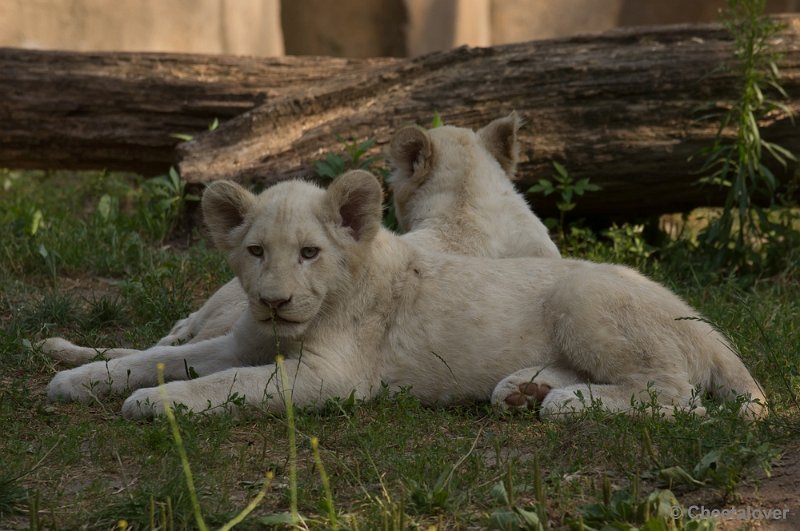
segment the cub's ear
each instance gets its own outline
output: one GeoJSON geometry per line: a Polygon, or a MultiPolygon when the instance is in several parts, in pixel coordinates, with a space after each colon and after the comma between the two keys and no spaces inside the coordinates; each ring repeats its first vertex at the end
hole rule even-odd
{"type": "Polygon", "coordinates": [[[395,133],[391,141],[389,151],[389,157],[393,165],[403,173],[399,177],[408,179],[419,185],[426,179],[432,168],[432,145],[430,137],[426,131],[416,126],[408,126],[395,133]]]}
{"type": "Polygon", "coordinates": [[[370,241],[377,233],[380,227],[382,212],[382,202],[383,194],[381,186],[377,178],[370,173],[362,170],[353,170],[345,173],[334,180],[327,189],[325,200],[327,212],[333,222],[350,230],[352,237],[357,241],[370,241]]]}
{"type": "Polygon", "coordinates": [[[236,229],[244,224],[245,217],[255,203],[255,196],[235,182],[222,180],[214,182],[204,191],[201,205],[204,218],[214,244],[221,250],[227,252],[237,245],[236,229]]]}
{"type": "Polygon", "coordinates": [[[497,160],[510,179],[514,179],[519,155],[519,147],[517,139],[517,132],[523,123],[516,111],[512,111],[508,116],[494,120],[477,133],[484,146],[497,160]]]}

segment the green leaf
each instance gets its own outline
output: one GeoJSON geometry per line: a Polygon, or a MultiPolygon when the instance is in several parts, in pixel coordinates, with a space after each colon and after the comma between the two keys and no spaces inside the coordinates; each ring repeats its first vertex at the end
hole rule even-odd
{"type": "Polygon", "coordinates": [[[213,131],[217,129],[219,126],[219,122],[218,118],[215,117],[211,123],[210,124],[208,128],[209,131],[213,131]]]}
{"type": "Polygon", "coordinates": [[[31,236],[35,236],[41,226],[43,219],[43,215],[41,210],[37,209],[34,213],[29,227],[29,233],[31,236]]]}
{"type": "Polygon", "coordinates": [[[180,183],[180,176],[175,167],[171,166],[168,173],[173,185],[177,187],[180,183]]]}
{"type": "Polygon", "coordinates": [[[489,529],[506,530],[517,530],[521,529],[518,522],[518,517],[514,511],[506,509],[497,509],[490,515],[487,527],[489,529]]]}
{"type": "Polygon", "coordinates": [[[524,529],[543,531],[544,528],[538,514],[534,511],[516,508],[516,512],[522,521],[524,529]]]}
{"type": "Polygon", "coordinates": [[[376,138],[369,138],[357,145],[357,150],[360,154],[364,153],[374,146],[376,142],[376,138]]]}
{"type": "Polygon", "coordinates": [[[193,140],[193,135],[189,134],[181,133],[173,133],[168,136],[184,141],[189,141],[193,140]]]}
{"type": "Polygon", "coordinates": [[[112,200],[109,194],[104,194],[100,199],[97,207],[97,211],[100,217],[104,222],[108,222],[110,218],[111,212],[111,208],[112,200]]]}
{"type": "Polygon", "coordinates": [[[787,164],[787,160],[795,161],[797,160],[793,153],[787,149],[777,144],[765,141],[763,141],[762,146],[767,149],[774,158],[785,167],[787,164]]]}
{"type": "Polygon", "coordinates": [[[440,115],[438,111],[434,111],[434,115],[430,128],[436,128],[441,127],[444,125],[440,115]]]}
{"type": "Polygon", "coordinates": [[[361,169],[370,170],[371,166],[382,159],[384,157],[381,155],[376,155],[363,160],[359,162],[358,168],[361,169]]]}
{"type": "Polygon", "coordinates": [[[345,166],[344,160],[338,155],[329,153],[324,160],[317,161],[314,166],[316,174],[321,177],[326,177],[330,179],[334,179],[339,175],[344,172],[345,166]]]}
{"type": "Polygon", "coordinates": [[[717,468],[717,464],[718,464],[722,455],[721,450],[715,449],[704,455],[695,467],[693,471],[693,477],[700,479],[705,479],[710,470],[717,468]]]}
{"type": "Polygon", "coordinates": [[[490,493],[497,503],[507,505],[509,504],[509,499],[504,482],[498,481],[491,489],[490,493]]]}
{"type": "Polygon", "coordinates": [[[545,195],[545,196],[549,195],[555,191],[555,189],[552,182],[546,179],[540,179],[538,183],[530,187],[527,191],[527,193],[541,193],[545,195]]]}
{"type": "Polygon", "coordinates": [[[555,161],[552,162],[552,163],[558,175],[562,177],[568,177],[568,172],[564,166],[559,163],[555,161]]]}
{"type": "Polygon", "coordinates": [[[40,244],[38,247],[37,251],[40,256],[46,260],[48,258],[49,254],[49,253],[44,244],[40,244]]]}

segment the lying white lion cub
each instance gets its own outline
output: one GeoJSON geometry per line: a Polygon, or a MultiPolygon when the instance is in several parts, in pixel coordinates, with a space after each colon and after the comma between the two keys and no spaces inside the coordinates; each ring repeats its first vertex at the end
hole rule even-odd
{"type": "Polygon", "coordinates": [[[580,410],[592,399],[601,399],[606,409],[628,411],[634,398],[648,400],[652,390],[666,409],[696,406],[695,386],[729,399],[743,393],[760,402],[750,405],[751,415],[763,414],[764,394],[721,335],[704,321],[680,319],[697,314],[670,291],[627,268],[572,260],[530,258],[494,259],[452,256],[424,250],[381,228],[381,191],[380,183],[369,173],[355,170],[336,179],[326,191],[306,182],[292,181],[278,184],[255,196],[232,182],[213,183],[203,195],[203,211],[215,244],[225,252],[248,297],[250,311],[243,313],[231,334],[185,347],[178,356],[168,353],[135,354],[106,362],[96,362],[57,374],[47,389],[53,399],[86,399],[93,393],[138,389],[123,404],[123,415],[131,418],[162,413],[163,405],[155,381],[154,362],[165,362],[167,379],[186,378],[184,360],[204,376],[188,381],[173,381],[165,386],[170,399],[196,411],[226,404],[233,392],[245,397],[246,402],[279,411],[284,407],[274,364],[263,364],[273,352],[275,333],[287,358],[294,402],[301,406],[315,406],[334,396],[372,397],[385,381],[392,389],[407,387],[427,405],[489,399],[496,382],[513,371],[537,367],[528,385],[538,391],[523,394],[540,398],[543,417],[580,410]]]}
{"type": "MultiPolygon", "coordinates": [[[[523,256],[560,257],[559,251],[551,239],[546,228],[513,186],[519,148],[516,136],[521,122],[516,112],[496,120],[476,132],[465,128],[446,126],[426,131],[415,126],[399,130],[392,139],[388,156],[395,170],[391,178],[397,217],[406,240],[427,249],[456,254],[501,258],[523,256]]],[[[234,278],[219,289],[195,312],[178,322],[156,345],[174,345],[199,342],[228,333],[247,306],[247,298],[238,279],[234,278]]],[[[41,347],[57,360],[72,366],[88,362],[101,354],[106,360],[141,352],[137,349],[80,347],[62,338],[53,337],[43,342],[41,347]]]]}

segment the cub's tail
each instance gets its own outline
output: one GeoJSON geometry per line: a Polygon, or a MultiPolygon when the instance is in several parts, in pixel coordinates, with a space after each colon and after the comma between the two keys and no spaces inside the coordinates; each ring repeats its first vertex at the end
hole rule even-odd
{"type": "Polygon", "coordinates": [[[740,359],[725,340],[716,342],[713,354],[709,389],[712,394],[725,400],[735,400],[742,395],[749,400],[743,404],[740,412],[742,416],[752,419],[764,418],[768,413],[766,397],[761,386],[753,377],[740,359]]]}

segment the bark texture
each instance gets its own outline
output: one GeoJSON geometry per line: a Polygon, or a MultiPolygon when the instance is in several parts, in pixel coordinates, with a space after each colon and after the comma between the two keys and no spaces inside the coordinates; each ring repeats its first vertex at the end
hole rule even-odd
{"type": "MultiPolygon", "coordinates": [[[[519,170],[523,188],[551,175],[553,159],[564,164],[575,178],[589,177],[604,190],[586,195],[578,201],[578,215],[613,217],[683,211],[697,206],[721,204],[723,193],[695,185],[700,158],[695,155],[713,142],[718,122],[697,120],[711,112],[724,112],[733,102],[739,80],[732,66],[732,41],[720,25],[685,25],[624,29],[604,34],[486,48],[462,48],[402,62],[381,64],[366,70],[345,72],[316,86],[305,95],[277,98],[225,124],[218,130],[179,147],[181,173],[192,182],[224,178],[263,183],[310,172],[307,163],[338,147],[335,135],[376,138],[379,146],[387,143],[394,130],[410,123],[427,124],[437,110],[448,124],[477,128],[515,108],[527,119],[527,126],[521,131],[522,153],[519,170]]],[[[783,56],[779,63],[786,91],[793,97],[800,87],[800,18],[788,17],[786,29],[774,43],[783,56]]],[[[763,121],[763,134],[795,152],[800,152],[800,133],[789,119],[778,114],[763,121]]],[[[553,213],[553,199],[536,200],[537,212],[553,213]]],[[[792,98],[787,103],[796,113],[800,108],[800,100],[792,98]]]]}
{"type": "MultiPolygon", "coordinates": [[[[730,107],[739,81],[732,68],[732,41],[719,25],[682,25],[625,29],[603,34],[484,48],[461,48],[408,60],[386,58],[365,60],[304,57],[270,59],[164,54],[42,52],[0,48],[0,167],[57,168],[104,168],[156,173],[177,162],[182,175],[192,183],[225,178],[262,185],[286,177],[311,174],[309,163],[340,147],[337,136],[377,139],[376,151],[387,144],[394,130],[411,123],[428,124],[437,111],[447,124],[477,128],[515,109],[528,121],[519,138],[523,147],[519,169],[522,189],[552,174],[552,160],[562,162],[576,179],[589,177],[604,190],[579,198],[576,215],[618,217],[679,211],[721,202],[721,192],[696,186],[699,159],[688,159],[712,143],[717,122],[697,120],[700,116],[730,107]],[[194,141],[180,143],[173,133],[195,134],[194,141]],[[215,118],[223,122],[215,132],[205,132],[215,118]]],[[[784,17],[787,27],[774,44],[783,55],[779,62],[791,109],[800,111],[800,17],[784,17]]],[[[763,121],[763,135],[800,154],[800,134],[789,118],[776,114],[763,121]]],[[[555,210],[552,199],[535,199],[536,211],[549,216],[555,210]]]]}
{"type": "Polygon", "coordinates": [[[257,106],[290,94],[302,97],[316,85],[345,71],[362,69],[391,60],[357,60],[311,57],[267,58],[150,53],[87,53],[25,50],[0,47],[0,117],[4,123],[0,130],[0,167],[88,169],[104,168],[135,171],[148,174],[164,172],[169,165],[176,162],[175,147],[180,141],[173,134],[195,134],[205,131],[214,120],[225,121],[257,106]]]}

